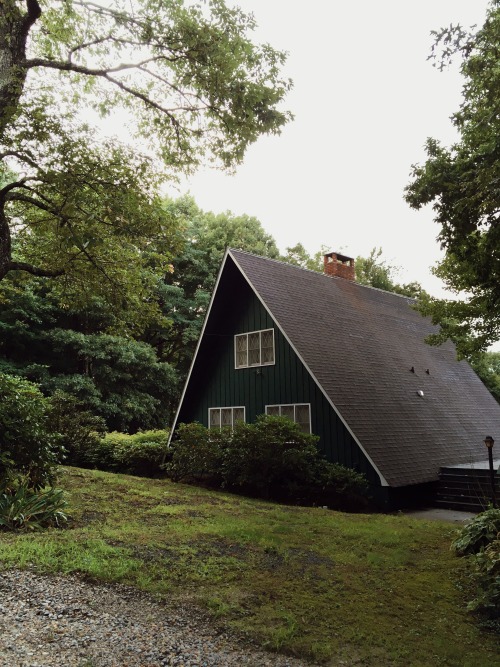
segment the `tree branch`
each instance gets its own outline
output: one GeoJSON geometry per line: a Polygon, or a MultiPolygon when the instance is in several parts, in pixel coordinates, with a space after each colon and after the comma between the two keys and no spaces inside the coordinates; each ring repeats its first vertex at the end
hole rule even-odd
{"type": "Polygon", "coordinates": [[[25,188],[33,192],[33,189],[26,185],[30,181],[37,181],[41,180],[34,177],[26,177],[19,180],[8,184],[1,189],[0,190],[0,200],[5,200],[7,194],[12,190],[18,188],[25,188]]]}
{"type": "Polygon", "coordinates": [[[18,151],[8,150],[0,154],[0,161],[6,157],[15,157],[22,162],[24,162],[33,168],[37,170],[41,167],[31,158],[18,151]]]}
{"type": "Polygon", "coordinates": [[[65,274],[65,269],[52,269],[54,270],[40,268],[26,262],[14,261],[10,261],[8,267],[8,271],[24,271],[29,273],[32,275],[40,277],[57,277],[65,274]]]}
{"type": "Polygon", "coordinates": [[[125,92],[142,101],[148,106],[166,115],[171,121],[173,126],[180,130],[181,125],[172,112],[172,110],[162,106],[143,93],[128,86],[118,79],[110,76],[110,72],[118,72],[127,69],[134,68],[160,58],[156,57],[134,65],[130,64],[124,64],[108,70],[90,68],[72,63],[68,61],[61,62],[37,58],[25,60],[23,64],[26,68],[41,67],[63,71],[73,72],[90,76],[100,77],[105,79],[125,92]]]}
{"type": "Polygon", "coordinates": [[[8,201],[19,201],[30,204],[38,208],[58,217],[62,217],[61,216],[60,212],[48,205],[33,197],[17,193],[12,194],[8,195],[4,198],[8,201]]]}
{"type": "Polygon", "coordinates": [[[77,246],[81,253],[83,253],[88,260],[94,267],[98,271],[102,273],[106,279],[113,285],[118,288],[116,281],[109,277],[102,265],[98,264],[94,258],[90,254],[87,250],[85,246],[81,244],[70,223],[68,221],[68,227],[76,246],[77,246]]]}
{"type": "Polygon", "coordinates": [[[72,57],[77,51],[99,44],[103,43],[112,39],[112,35],[107,35],[107,36],[96,39],[90,42],[80,44],[72,48],[68,53],[68,61],[70,62],[72,61],[72,57]]]}
{"type": "Polygon", "coordinates": [[[127,23],[133,24],[144,29],[145,23],[134,18],[127,13],[114,10],[109,7],[105,7],[93,2],[86,2],[82,0],[75,0],[74,4],[86,9],[90,12],[110,17],[120,20],[126,19],[127,23]]]}
{"type": "Polygon", "coordinates": [[[28,68],[37,67],[44,67],[54,69],[61,71],[70,71],[91,76],[98,76],[107,78],[109,74],[131,69],[137,69],[148,63],[164,59],[164,56],[155,56],[136,63],[123,63],[114,67],[103,69],[90,68],[85,66],[74,63],[70,60],[64,61],[58,61],[39,58],[28,59],[24,61],[23,65],[28,68]]]}
{"type": "MultiPolygon", "coordinates": [[[[108,41],[122,46],[143,48],[145,47],[162,49],[166,47],[163,43],[152,40],[151,42],[143,40],[121,37],[116,37],[111,34],[103,36],[89,42],[79,44],[72,48],[68,53],[68,61],[72,62],[72,56],[79,51],[108,41]]],[[[165,60],[171,63],[180,60],[182,56],[172,55],[169,57],[163,54],[162,56],[158,56],[155,58],[165,60]]]]}

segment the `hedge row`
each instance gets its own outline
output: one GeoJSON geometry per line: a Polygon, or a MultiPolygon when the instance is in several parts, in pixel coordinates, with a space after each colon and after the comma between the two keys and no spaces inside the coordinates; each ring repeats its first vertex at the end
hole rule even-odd
{"type": "Polygon", "coordinates": [[[367,507],[368,482],[364,476],[352,470],[325,460],[316,447],[317,437],[301,431],[298,425],[283,417],[260,416],[254,424],[238,423],[233,429],[209,430],[199,423],[180,425],[165,468],[168,475],[174,480],[202,484],[214,488],[226,489],[264,498],[318,504],[347,509],[359,509],[367,507]]]}

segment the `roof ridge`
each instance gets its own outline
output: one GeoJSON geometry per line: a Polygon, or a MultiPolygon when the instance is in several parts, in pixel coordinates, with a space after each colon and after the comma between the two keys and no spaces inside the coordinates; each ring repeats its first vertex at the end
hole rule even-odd
{"type": "Polygon", "coordinates": [[[414,297],[412,297],[369,285],[365,285],[355,281],[348,280],[339,276],[328,275],[323,272],[318,271],[287,262],[282,259],[278,259],[256,254],[245,250],[228,247],[227,250],[230,253],[235,252],[243,254],[272,262],[279,263],[292,268],[309,272],[317,276],[323,276],[324,278],[349,282],[361,288],[365,288],[371,290],[388,294],[414,302],[418,300],[414,297]]]}

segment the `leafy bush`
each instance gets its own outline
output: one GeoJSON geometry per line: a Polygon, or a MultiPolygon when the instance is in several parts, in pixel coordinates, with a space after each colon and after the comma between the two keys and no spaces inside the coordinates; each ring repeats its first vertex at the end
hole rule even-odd
{"type": "Polygon", "coordinates": [[[496,537],[487,547],[470,557],[471,561],[472,575],[475,581],[477,589],[477,594],[469,603],[468,608],[482,612],[490,619],[500,619],[500,538],[496,537]]]}
{"type": "Polygon", "coordinates": [[[314,483],[303,488],[302,492],[309,500],[318,504],[323,504],[333,507],[342,507],[343,509],[360,511],[369,509],[370,504],[369,495],[369,486],[367,478],[363,474],[339,464],[330,462],[322,458],[318,458],[314,464],[314,483]]]}
{"type": "Polygon", "coordinates": [[[97,468],[101,470],[153,477],[163,474],[161,465],[167,453],[168,431],[158,429],[136,433],[132,435],[116,432],[106,434],[86,450],[83,467],[97,468]]]}
{"type": "Polygon", "coordinates": [[[180,424],[176,433],[176,440],[168,454],[170,459],[164,466],[167,475],[175,481],[199,482],[203,481],[211,486],[217,487],[221,485],[223,480],[221,470],[226,440],[230,437],[230,432],[225,429],[210,431],[197,422],[190,424],[180,424]]]}
{"type": "Polygon", "coordinates": [[[12,488],[4,488],[0,494],[0,528],[5,530],[30,529],[41,528],[52,525],[58,526],[67,521],[67,517],[64,511],[67,503],[64,499],[62,490],[51,488],[45,491],[37,491],[32,488],[30,479],[26,477],[20,479],[18,484],[12,488]]]}
{"type": "Polygon", "coordinates": [[[222,466],[222,473],[225,486],[230,488],[239,487],[246,491],[266,498],[272,496],[281,495],[290,490],[296,490],[298,486],[314,482],[314,463],[318,456],[318,451],[316,447],[317,437],[303,432],[298,425],[285,417],[267,416],[259,416],[254,424],[237,423],[232,434],[227,440],[222,466]]]}
{"type": "Polygon", "coordinates": [[[482,549],[495,540],[500,532],[500,509],[492,508],[479,514],[471,520],[460,530],[458,535],[452,544],[452,548],[457,555],[462,556],[473,554],[477,554],[482,549]]]}
{"type": "Polygon", "coordinates": [[[205,484],[218,488],[225,488],[263,497],[284,500],[299,500],[306,503],[316,502],[333,506],[346,506],[347,499],[351,509],[367,505],[360,500],[366,496],[368,485],[365,477],[356,472],[325,460],[318,451],[316,445],[317,437],[303,432],[298,425],[284,417],[260,416],[254,424],[238,423],[233,429],[209,430],[197,423],[179,426],[176,439],[172,444],[170,460],[165,467],[167,473],[172,479],[205,484]]]}
{"type": "Polygon", "coordinates": [[[114,465],[115,463],[114,452],[115,444],[107,438],[107,433],[101,438],[99,438],[95,441],[86,449],[85,454],[82,458],[81,463],[81,467],[103,470],[104,471],[115,471],[114,465]]]}
{"type": "Polygon", "coordinates": [[[123,437],[117,442],[112,443],[114,434],[105,435],[104,440],[113,444],[114,467],[121,472],[151,477],[157,476],[163,472],[160,467],[167,453],[168,431],[160,429],[141,432],[123,437]]]}
{"type": "Polygon", "coordinates": [[[24,475],[31,489],[40,489],[53,482],[57,465],[62,457],[63,450],[57,437],[53,432],[49,423],[50,404],[34,384],[24,379],[0,373],[0,440],[3,456],[0,460],[0,483],[13,474],[20,474],[24,475]]]}
{"type": "Polygon", "coordinates": [[[462,528],[452,544],[452,548],[457,555],[467,557],[470,575],[474,584],[475,590],[474,596],[468,605],[468,609],[482,612],[488,619],[500,619],[500,509],[492,508],[479,514],[462,528]]]}
{"type": "Polygon", "coordinates": [[[105,436],[106,426],[104,419],[94,415],[83,408],[75,397],[57,390],[50,399],[50,416],[51,428],[60,435],[60,444],[65,448],[65,464],[84,467],[90,465],[92,453],[99,447],[100,440],[105,436]]]}

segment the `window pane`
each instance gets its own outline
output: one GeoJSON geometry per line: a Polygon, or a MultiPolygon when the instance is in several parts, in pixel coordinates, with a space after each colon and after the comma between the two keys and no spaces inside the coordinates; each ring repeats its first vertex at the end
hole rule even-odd
{"type": "Polygon", "coordinates": [[[232,409],[230,408],[222,408],[221,411],[221,426],[224,427],[232,427],[232,409]]]}
{"type": "Polygon", "coordinates": [[[292,405],[284,405],[282,406],[281,407],[281,415],[286,417],[294,421],[294,406],[292,405]]]}
{"type": "Polygon", "coordinates": [[[260,332],[248,334],[248,366],[260,364],[260,332]]]}
{"type": "Polygon", "coordinates": [[[247,356],[247,335],[236,335],[236,367],[246,366],[248,365],[247,356]]]}
{"type": "Polygon", "coordinates": [[[220,409],[216,408],[218,409],[209,409],[209,427],[212,428],[220,428],[220,409]]]}
{"type": "Polygon", "coordinates": [[[275,416],[279,416],[280,412],[280,410],[279,406],[267,406],[266,409],[266,414],[269,415],[275,416]]]}
{"type": "Polygon", "coordinates": [[[274,363],[274,355],[273,330],[269,330],[261,332],[261,349],[262,363],[274,363]]]}
{"type": "Polygon", "coordinates": [[[233,408],[233,424],[235,424],[238,422],[244,422],[245,420],[245,412],[244,408],[233,408]]]}
{"type": "Polygon", "coordinates": [[[309,433],[310,431],[310,410],[309,405],[295,405],[295,420],[300,427],[302,431],[309,433]]]}

